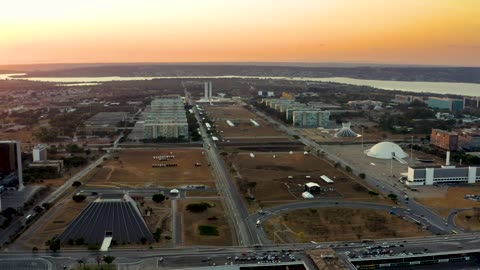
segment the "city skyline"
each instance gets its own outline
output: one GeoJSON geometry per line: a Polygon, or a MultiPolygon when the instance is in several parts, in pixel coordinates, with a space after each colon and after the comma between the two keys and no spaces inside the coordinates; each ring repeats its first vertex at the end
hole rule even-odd
{"type": "Polygon", "coordinates": [[[4,3],[0,15],[0,65],[51,63],[78,63],[177,62],[318,62],[439,65],[464,66],[480,66],[480,20],[475,14],[480,8],[480,2],[469,0],[413,1],[355,1],[351,0],[329,1],[218,1],[177,1],[173,2],[155,1],[86,1],[78,2],[50,0],[40,2],[24,0],[4,3]]]}

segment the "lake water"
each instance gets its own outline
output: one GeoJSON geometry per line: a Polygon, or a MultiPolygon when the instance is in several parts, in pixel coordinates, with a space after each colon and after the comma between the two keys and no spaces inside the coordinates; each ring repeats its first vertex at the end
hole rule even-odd
{"type": "Polygon", "coordinates": [[[420,93],[427,92],[441,94],[456,94],[470,96],[480,96],[480,84],[470,83],[433,82],[392,81],[382,80],[369,80],[340,77],[324,78],[298,77],[275,77],[253,76],[176,76],[140,77],[121,77],[117,76],[103,77],[33,77],[17,78],[14,76],[24,75],[26,74],[0,74],[0,80],[5,79],[20,79],[36,81],[53,82],[70,85],[93,84],[101,82],[114,81],[148,80],[155,79],[219,79],[226,78],[249,79],[283,80],[313,82],[331,82],[355,85],[364,85],[386,90],[400,90],[420,93]]]}

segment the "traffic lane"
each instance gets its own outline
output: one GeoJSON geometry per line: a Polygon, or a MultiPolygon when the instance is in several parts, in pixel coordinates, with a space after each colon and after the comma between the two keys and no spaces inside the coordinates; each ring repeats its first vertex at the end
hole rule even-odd
{"type": "Polygon", "coordinates": [[[23,259],[17,258],[19,259],[15,259],[11,258],[13,259],[0,259],[0,269],[5,270],[51,270],[52,268],[52,264],[48,261],[44,259],[40,258],[23,259]]]}

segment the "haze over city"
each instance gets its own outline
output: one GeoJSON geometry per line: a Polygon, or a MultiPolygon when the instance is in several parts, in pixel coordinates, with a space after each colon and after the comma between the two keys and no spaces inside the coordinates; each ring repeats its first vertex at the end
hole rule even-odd
{"type": "Polygon", "coordinates": [[[480,269],[480,0],[71,0],[14,0],[0,3],[0,270],[181,270],[361,270],[376,269],[421,270],[480,269]]]}
{"type": "Polygon", "coordinates": [[[480,2],[475,0],[413,0],[393,1],[375,0],[369,1],[347,0],[301,0],[297,1],[275,0],[258,1],[254,0],[236,1],[215,0],[141,1],[96,0],[74,1],[52,0],[39,1],[31,0],[3,1],[0,11],[0,64],[66,63],[167,62],[324,62],[478,66],[480,61],[480,2]]]}

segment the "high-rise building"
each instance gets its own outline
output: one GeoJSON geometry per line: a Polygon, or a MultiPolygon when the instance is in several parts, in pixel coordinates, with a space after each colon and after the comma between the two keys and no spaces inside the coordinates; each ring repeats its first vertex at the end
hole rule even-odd
{"type": "Polygon", "coordinates": [[[19,190],[23,189],[23,177],[21,153],[21,143],[18,141],[0,141],[0,186],[11,187],[15,187],[19,189],[19,190]]]}
{"type": "Polygon", "coordinates": [[[456,151],[458,148],[458,144],[459,138],[458,133],[437,129],[432,129],[430,140],[430,143],[436,146],[445,150],[452,151],[456,151]]]}
{"type": "Polygon", "coordinates": [[[204,99],[207,100],[209,99],[209,82],[205,82],[204,85],[204,99]]]}
{"type": "Polygon", "coordinates": [[[33,154],[33,160],[34,162],[45,161],[47,160],[47,149],[45,145],[37,144],[33,149],[32,156],[33,154]]]}
{"type": "Polygon", "coordinates": [[[212,88],[212,82],[209,82],[209,98],[210,100],[213,98],[212,91],[213,93],[212,88]]]}

